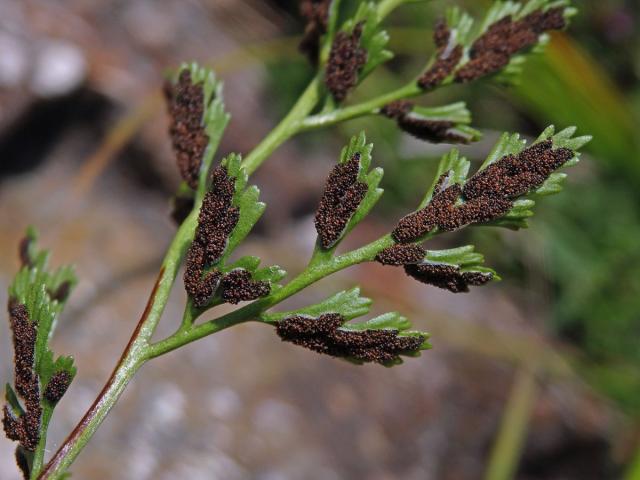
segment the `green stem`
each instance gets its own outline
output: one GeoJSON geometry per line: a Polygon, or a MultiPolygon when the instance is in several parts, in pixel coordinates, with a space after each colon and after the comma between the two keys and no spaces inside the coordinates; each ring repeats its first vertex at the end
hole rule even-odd
{"type": "MultiPolygon", "coordinates": [[[[217,319],[193,326],[196,315],[187,305],[181,326],[176,333],[166,339],[152,345],[150,341],[162,314],[182,260],[195,231],[199,209],[196,205],[177,233],[167,253],[155,287],[144,313],[125,350],[103,390],[82,419],[38,477],[40,480],[60,478],[95,432],[137,371],[145,361],[233,325],[258,318],[262,312],[324,277],[355,264],[372,260],[379,251],[394,243],[388,235],[359,249],[336,257],[328,256],[311,263],[305,271],[283,288],[264,298],[217,319]]],[[[313,80],[287,115],[243,161],[243,166],[250,176],[281,144],[300,131],[323,127],[351,118],[375,112],[383,105],[394,100],[418,95],[423,93],[413,82],[395,91],[358,105],[310,116],[310,112],[316,107],[321,97],[320,73],[313,80]]]]}
{"type": "Polygon", "coordinates": [[[242,165],[246,170],[248,175],[251,175],[273,152],[277,148],[288,139],[299,131],[299,122],[309,114],[317,104],[320,98],[320,86],[319,75],[312,80],[312,81],[284,119],[274,128],[252,152],[245,158],[242,165]]]}
{"type": "MultiPolygon", "coordinates": [[[[96,431],[110,410],[118,400],[129,382],[143,363],[152,356],[149,343],[163,312],[180,265],[194,234],[198,218],[199,204],[197,204],[179,229],[166,255],[157,281],[146,308],[122,356],[103,389],[82,419],[37,478],[41,480],[49,479],[54,480],[61,477],[96,431]]],[[[280,123],[246,158],[243,163],[249,174],[255,171],[276,148],[297,132],[298,121],[307,116],[317,104],[320,97],[318,78],[315,78],[310,84],[286,117],[280,123]]],[[[192,312],[189,308],[185,313],[182,326],[176,335],[188,330],[193,320],[192,312]]],[[[225,325],[222,318],[217,329],[212,329],[211,333],[232,324],[225,325]]]]}
{"type": "Polygon", "coordinates": [[[373,260],[378,253],[385,248],[395,243],[389,234],[385,236],[358,249],[329,259],[321,262],[310,264],[304,271],[285,286],[272,294],[216,319],[195,326],[187,330],[181,329],[173,335],[150,346],[148,353],[148,359],[157,357],[233,325],[253,320],[258,320],[263,312],[325,277],[351,266],[373,260]]]}
{"type": "Polygon", "coordinates": [[[42,471],[37,478],[54,480],[61,477],[90,439],[122,394],[126,386],[144,362],[150,339],[153,334],[163,312],[183,257],[192,238],[197,220],[197,209],[194,209],[187,219],[182,224],[168,250],[157,280],[144,312],[125,350],[103,389],[82,419],[42,471]]]}
{"type": "Polygon", "coordinates": [[[49,425],[53,412],[53,408],[45,406],[43,409],[41,422],[40,437],[37,447],[34,453],[31,468],[31,474],[30,478],[35,479],[43,468],[44,460],[44,456],[46,447],[47,435],[49,425]]]}
{"type": "Polygon", "coordinates": [[[297,125],[298,131],[305,131],[328,126],[348,120],[367,115],[377,114],[380,108],[387,104],[396,100],[413,97],[423,94],[425,92],[418,87],[416,82],[414,81],[396,90],[369,100],[362,103],[307,117],[297,125]]]}

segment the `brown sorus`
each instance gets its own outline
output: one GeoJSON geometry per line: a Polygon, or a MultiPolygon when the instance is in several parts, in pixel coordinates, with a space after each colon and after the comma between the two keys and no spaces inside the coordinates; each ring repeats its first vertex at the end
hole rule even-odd
{"type": "Polygon", "coordinates": [[[4,411],[3,426],[8,438],[19,441],[20,445],[27,450],[34,451],[39,441],[42,410],[40,403],[40,389],[38,377],[34,369],[35,346],[37,337],[36,323],[30,320],[26,306],[19,303],[14,299],[10,299],[9,308],[10,326],[13,334],[15,391],[24,401],[24,414],[18,417],[14,415],[9,406],[5,405],[4,411]]]}
{"type": "Polygon", "coordinates": [[[351,218],[364,198],[368,190],[367,184],[357,180],[360,167],[360,156],[357,152],[345,163],[336,165],[329,174],[319,206],[315,216],[315,225],[321,244],[324,248],[330,248],[339,239],[351,218]]]}
{"type": "Polygon", "coordinates": [[[192,299],[195,307],[202,307],[206,305],[215,293],[219,285],[222,274],[216,269],[205,274],[205,256],[204,247],[198,243],[194,242],[188,250],[184,275],[185,290],[192,299]]]}
{"type": "Polygon", "coordinates": [[[415,244],[398,244],[386,248],[376,255],[375,260],[384,265],[390,265],[397,266],[409,264],[419,263],[423,261],[426,255],[426,251],[422,246],[415,244]]]}
{"type": "Polygon", "coordinates": [[[418,87],[426,90],[431,89],[441,84],[454,70],[460,61],[463,54],[463,49],[461,45],[450,45],[450,41],[451,33],[445,21],[440,19],[436,25],[433,38],[437,49],[436,58],[432,66],[422,74],[418,80],[418,87]]]}
{"type": "Polygon", "coordinates": [[[232,206],[233,197],[235,192],[235,178],[229,176],[225,167],[219,165],[213,172],[211,189],[205,194],[200,211],[194,240],[187,253],[184,277],[185,289],[197,307],[204,307],[215,293],[223,276],[217,269],[207,272],[206,268],[214,264],[223,255],[229,236],[239,221],[239,209],[232,206]]]}
{"type": "Polygon", "coordinates": [[[565,27],[564,10],[562,6],[545,11],[537,10],[514,22],[511,16],[507,16],[492,24],[483,35],[478,38],[472,45],[469,54],[470,60],[457,71],[455,78],[457,82],[468,82],[498,71],[508,65],[513,55],[535,45],[542,33],[552,30],[558,30],[565,27]]]}
{"type": "Polygon", "coordinates": [[[237,269],[228,273],[222,278],[221,285],[221,296],[224,301],[228,303],[236,304],[242,301],[250,301],[270,294],[270,286],[269,282],[263,281],[254,281],[250,272],[244,269],[237,269]]]}
{"type": "Polygon", "coordinates": [[[440,120],[432,120],[418,117],[411,114],[413,107],[413,103],[406,101],[401,100],[392,102],[381,109],[381,113],[389,118],[395,119],[399,128],[409,134],[419,139],[435,143],[469,143],[469,138],[463,135],[456,133],[454,129],[455,125],[453,122],[440,120]]]}
{"type": "Polygon", "coordinates": [[[483,198],[492,198],[513,199],[526,194],[542,185],[551,174],[565,163],[574,157],[575,153],[571,150],[566,148],[553,149],[553,143],[551,139],[536,143],[516,155],[507,155],[476,174],[467,181],[463,190],[464,195],[467,200],[483,198]]]}
{"type": "Polygon", "coordinates": [[[493,276],[491,273],[471,272],[462,272],[459,267],[452,265],[424,263],[424,264],[407,265],[404,267],[407,274],[420,282],[448,290],[454,293],[468,292],[470,285],[475,286],[480,286],[485,284],[492,280],[493,276]]]}
{"type": "Polygon", "coordinates": [[[351,90],[357,85],[359,72],[365,65],[367,61],[367,51],[360,46],[360,40],[364,24],[360,23],[356,25],[351,33],[342,31],[337,33],[332,45],[327,64],[325,75],[325,83],[335,100],[339,102],[343,101],[351,90]]]}
{"type": "Polygon", "coordinates": [[[329,11],[331,0],[303,0],[300,4],[300,13],[307,22],[305,26],[303,37],[299,45],[299,50],[306,55],[311,63],[317,63],[319,52],[321,36],[327,32],[329,11]]]}
{"type": "Polygon", "coordinates": [[[203,118],[205,107],[205,100],[203,86],[192,82],[191,73],[187,70],[182,70],[176,83],[169,82],[165,83],[164,92],[170,117],[169,132],[173,148],[176,154],[178,167],[182,177],[192,189],[197,189],[201,163],[209,140],[203,124],[203,118]]]}
{"type": "Polygon", "coordinates": [[[48,401],[55,404],[64,396],[71,382],[72,378],[68,372],[64,371],[60,371],[53,375],[48,382],[43,395],[48,401]]]}
{"type": "Polygon", "coordinates": [[[277,333],[283,341],[287,341],[317,352],[336,357],[349,358],[364,362],[374,362],[382,364],[387,364],[398,360],[400,354],[419,350],[424,341],[424,336],[399,336],[398,331],[389,329],[380,330],[349,331],[338,328],[347,321],[340,315],[335,313],[328,313],[316,318],[297,316],[290,317],[279,322],[276,326],[277,333]]]}
{"type": "Polygon", "coordinates": [[[235,178],[229,177],[224,167],[218,166],[213,172],[212,184],[210,190],[205,194],[200,211],[195,237],[195,241],[205,247],[205,263],[210,264],[218,260],[223,253],[229,236],[237,224],[239,217],[239,208],[231,206],[235,189],[235,178]]]}
{"type": "Polygon", "coordinates": [[[456,184],[450,186],[446,186],[450,172],[446,172],[440,176],[434,189],[433,197],[427,206],[402,218],[392,233],[393,238],[400,243],[410,243],[419,239],[443,223],[446,218],[452,214],[455,204],[461,193],[461,187],[456,184]]]}
{"type": "Polygon", "coordinates": [[[541,186],[553,172],[574,157],[575,153],[570,149],[564,148],[553,149],[552,140],[546,140],[530,146],[517,155],[507,155],[471,177],[462,188],[456,184],[444,188],[449,173],[443,174],[438,181],[432,199],[426,207],[402,218],[393,232],[394,239],[401,243],[409,243],[417,240],[437,227],[443,231],[452,231],[469,224],[489,222],[505,215],[512,208],[514,200],[541,186]]]}

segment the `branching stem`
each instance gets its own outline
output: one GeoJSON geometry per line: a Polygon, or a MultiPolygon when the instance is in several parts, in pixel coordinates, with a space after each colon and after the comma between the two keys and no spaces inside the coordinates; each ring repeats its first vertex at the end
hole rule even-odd
{"type": "MultiPolygon", "coordinates": [[[[266,297],[216,319],[194,325],[198,313],[187,306],[180,329],[171,336],[154,344],[149,343],[166,305],[180,265],[195,232],[200,204],[197,204],[179,229],[167,252],[158,278],[145,310],[121,358],[100,394],[79,423],[46,466],[39,472],[42,458],[32,477],[41,480],[55,480],[60,479],[95,432],[120,397],[129,382],[144,362],[236,324],[260,319],[263,312],[310,285],[327,276],[353,265],[372,260],[379,251],[394,243],[388,235],[361,248],[338,256],[327,255],[315,258],[304,271],[285,286],[266,297]]],[[[392,92],[353,106],[333,108],[315,115],[310,115],[323,98],[320,73],[311,82],[287,115],[242,162],[249,176],[283,143],[299,132],[329,126],[349,119],[376,113],[379,108],[391,101],[415,96],[423,93],[414,82],[392,92]]]]}

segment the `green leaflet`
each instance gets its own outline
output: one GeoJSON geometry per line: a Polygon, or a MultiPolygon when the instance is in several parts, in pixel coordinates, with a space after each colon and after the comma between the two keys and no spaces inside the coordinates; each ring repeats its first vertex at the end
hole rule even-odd
{"type": "Polygon", "coordinates": [[[389,40],[389,34],[380,28],[380,19],[377,6],[374,2],[364,2],[360,4],[353,18],[345,22],[342,28],[343,31],[351,31],[359,23],[363,22],[363,29],[360,44],[367,52],[367,61],[359,75],[359,83],[381,64],[393,58],[393,54],[386,47],[389,40]]]}
{"type": "MultiPolygon", "coordinates": [[[[170,76],[174,84],[182,71],[188,70],[193,84],[201,84],[204,92],[204,109],[202,121],[209,141],[201,163],[198,185],[198,191],[196,192],[197,202],[201,201],[209,185],[211,166],[220,142],[230,118],[230,114],[224,110],[223,84],[215,75],[212,69],[201,66],[195,62],[190,63],[184,63],[170,76]]],[[[183,181],[178,191],[184,198],[192,191],[183,181]]]]}
{"type": "MultiPolygon", "coordinates": [[[[408,319],[397,312],[388,312],[367,321],[355,323],[350,322],[346,323],[340,327],[341,330],[350,331],[394,330],[398,332],[398,336],[403,337],[423,337],[423,341],[418,350],[414,351],[402,352],[400,357],[394,362],[385,364],[386,367],[392,367],[403,363],[402,356],[413,357],[419,357],[422,350],[428,350],[433,347],[429,341],[430,334],[426,332],[411,330],[411,324],[408,319]]],[[[353,363],[362,364],[362,362],[352,359],[346,359],[353,363]]]]}
{"type": "MultiPolygon", "coordinates": [[[[480,22],[475,22],[472,18],[457,7],[453,7],[448,10],[446,16],[447,24],[455,36],[456,43],[463,45],[464,49],[463,57],[459,65],[463,65],[470,59],[469,54],[472,43],[485,33],[491,25],[510,15],[514,20],[518,20],[535,11],[541,9],[545,11],[557,7],[565,7],[564,14],[566,22],[577,13],[576,9],[569,7],[569,0],[530,0],[526,2],[520,2],[496,0],[480,22]]],[[[509,64],[500,71],[490,76],[496,81],[505,84],[513,84],[517,82],[522,72],[522,68],[529,55],[542,53],[550,37],[545,33],[540,35],[537,44],[527,51],[512,56],[509,64]]]]}
{"type": "Polygon", "coordinates": [[[227,247],[223,256],[220,261],[221,265],[225,263],[229,256],[246,237],[257,222],[264,212],[266,205],[258,200],[260,192],[256,186],[252,185],[247,187],[247,181],[248,177],[246,171],[241,165],[242,160],[240,156],[236,154],[232,154],[222,160],[221,165],[226,167],[228,175],[235,178],[235,193],[233,199],[233,206],[239,208],[240,214],[239,220],[228,240],[227,247]]]}
{"type": "Polygon", "coordinates": [[[383,168],[377,167],[369,171],[371,165],[372,157],[373,144],[367,144],[364,130],[359,135],[351,138],[349,145],[343,148],[340,159],[340,163],[345,163],[356,153],[360,153],[360,168],[357,180],[366,183],[368,187],[368,191],[355,213],[353,215],[346,227],[343,237],[347,234],[368,215],[371,210],[379,200],[385,190],[378,188],[384,173],[383,168]]]}
{"type": "MultiPolygon", "coordinates": [[[[513,207],[503,218],[482,225],[499,226],[515,230],[527,227],[527,218],[533,216],[534,198],[559,193],[567,176],[564,172],[554,172],[549,177],[537,190],[514,201],[513,207]]],[[[462,185],[466,182],[470,165],[466,158],[461,157],[457,149],[453,149],[440,159],[433,183],[426,193],[417,210],[425,207],[431,200],[435,186],[440,176],[449,171],[450,179],[449,184],[456,183],[462,185]]],[[[576,127],[569,127],[555,134],[555,126],[548,126],[532,144],[552,139],[554,148],[568,148],[576,152],[575,157],[564,164],[563,168],[575,165],[579,160],[580,154],[578,150],[591,140],[591,136],[582,136],[574,137],[576,127]]],[[[515,155],[527,148],[527,142],[517,134],[504,133],[484,161],[478,171],[482,171],[495,162],[508,155],[515,155]]]]}
{"type": "MultiPolygon", "coordinates": [[[[348,331],[359,332],[384,329],[397,331],[399,336],[417,336],[424,337],[424,341],[417,352],[403,352],[402,356],[418,356],[421,350],[430,349],[431,345],[428,341],[430,335],[425,332],[411,330],[411,324],[408,319],[397,312],[386,313],[364,322],[349,322],[354,319],[365,315],[369,312],[372,302],[369,298],[360,296],[360,290],[357,286],[349,290],[342,291],[317,304],[291,311],[262,314],[261,320],[268,323],[274,323],[293,316],[305,316],[316,318],[324,314],[336,313],[342,316],[347,321],[338,329],[348,331]]],[[[401,359],[393,363],[385,365],[392,366],[402,363],[401,359]]],[[[357,360],[346,358],[351,362],[361,364],[357,360]]]]}
{"type": "Polygon", "coordinates": [[[337,313],[349,320],[359,317],[368,313],[372,303],[371,299],[360,296],[360,290],[358,286],[351,289],[339,292],[323,301],[319,303],[296,310],[283,312],[274,312],[264,313],[261,318],[266,322],[273,323],[288,317],[296,315],[303,315],[313,317],[317,317],[326,313],[337,313]]]}
{"type": "Polygon", "coordinates": [[[441,175],[447,172],[450,172],[450,184],[456,183],[459,184],[463,184],[467,177],[470,166],[470,162],[465,157],[461,157],[458,149],[454,148],[442,157],[440,161],[432,184],[427,191],[417,210],[424,208],[431,200],[433,195],[434,190],[441,175]]]}
{"type": "MultiPolygon", "coordinates": [[[[515,201],[512,209],[502,218],[488,224],[516,230],[528,227],[527,219],[534,215],[535,198],[559,193],[567,176],[564,172],[554,172],[538,189],[522,198],[515,201]]],[[[552,138],[554,148],[568,148],[576,152],[575,157],[567,162],[562,168],[573,166],[578,163],[580,156],[579,150],[591,140],[592,136],[582,136],[574,137],[577,127],[569,127],[557,133],[554,126],[548,126],[532,144],[538,143],[552,138]]],[[[518,134],[509,135],[505,132],[479,170],[483,169],[492,163],[507,155],[520,153],[527,145],[525,140],[521,140],[518,134]]]]}
{"type": "Polygon", "coordinates": [[[469,272],[490,273],[493,275],[492,280],[502,280],[494,270],[483,266],[484,262],[484,256],[476,251],[473,245],[466,246],[444,250],[428,250],[425,259],[426,262],[431,263],[452,265],[460,268],[461,272],[469,272]]]}
{"type": "Polygon", "coordinates": [[[340,164],[348,162],[355,154],[360,154],[360,164],[357,180],[366,184],[368,187],[367,193],[345,227],[340,238],[329,248],[325,250],[321,245],[319,239],[316,243],[312,262],[331,257],[340,243],[370,212],[382,196],[384,190],[378,187],[383,177],[384,172],[382,168],[377,167],[369,171],[371,165],[372,157],[373,144],[367,143],[365,133],[361,132],[359,135],[352,137],[348,145],[342,149],[339,162],[340,164]]]}
{"type": "Polygon", "coordinates": [[[55,372],[54,367],[59,366],[72,375],[76,374],[71,359],[53,361],[53,354],[48,348],[48,344],[53,334],[59,313],[61,312],[72,289],[77,283],[77,278],[72,267],[65,266],[53,271],[48,271],[49,252],[37,250],[36,243],[38,236],[36,230],[30,227],[26,236],[29,240],[28,255],[31,265],[23,267],[16,275],[9,289],[9,297],[26,306],[30,319],[38,322],[35,356],[35,368],[41,379],[42,384],[46,385],[49,378],[55,372]],[[57,300],[52,299],[53,294],[58,293],[62,287],[68,291],[64,298],[57,300]]]}
{"type": "MultiPolygon", "coordinates": [[[[66,372],[71,382],[77,371],[71,356],[55,357],[49,346],[58,317],[77,281],[73,268],[66,266],[53,271],[48,270],[49,252],[37,250],[36,242],[38,236],[35,229],[29,228],[26,235],[27,242],[23,257],[29,263],[20,269],[9,288],[9,298],[25,306],[29,317],[29,321],[36,324],[36,335],[33,370],[39,380],[40,390],[40,404],[42,408],[39,443],[35,452],[30,452],[18,447],[18,454],[22,454],[31,468],[40,469],[46,443],[46,433],[55,405],[43,396],[51,377],[58,373],[66,372]]],[[[14,414],[23,414],[24,410],[12,387],[7,383],[5,397],[14,414]]]]}
{"type": "MultiPolygon", "coordinates": [[[[216,268],[225,274],[236,269],[244,269],[250,272],[254,281],[268,281],[271,286],[271,294],[281,287],[276,283],[286,276],[286,271],[277,265],[259,269],[260,258],[253,256],[244,256],[235,261],[229,263],[231,255],[247,236],[264,212],[266,205],[259,201],[260,190],[254,185],[247,186],[248,176],[245,169],[242,165],[242,157],[237,154],[231,154],[221,161],[221,166],[225,167],[229,176],[235,179],[234,183],[235,191],[231,205],[239,209],[239,217],[238,222],[229,236],[224,252],[217,262],[209,266],[209,271],[216,268]]],[[[207,307],[201,309],[191,306],[192,311],[199,313],[220,303],[219,291],[207,307]]]]}
{"type": "Polygon", "coordinates": [[[477,141],[482,137],[481,132],[469,126],[471,122],[471,115],[464,102],[457,102],[451,104],[438,107],[430,107],[414,106],[412,110],[407,116],[412,117],[418,120],[424,120],[446,122],[452,122],[453,126],[449,130],[453,133],[466,138],[468,142],[477,141]]]}

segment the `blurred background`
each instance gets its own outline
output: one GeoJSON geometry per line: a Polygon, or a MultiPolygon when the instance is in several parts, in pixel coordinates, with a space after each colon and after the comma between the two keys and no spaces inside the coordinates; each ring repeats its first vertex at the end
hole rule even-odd
{"type": "MultiPolygon", "coordinates": [[[[420,285],[394,269],[366,264],[326,280],[290,301],[303,306],[358,283],[375,302],[375,311],[401,310],[421,329],[432,332],[434,349],[398,368],[360,367],[281,343],[270,327],[246,324],[198,342],[146,365],[72,468],[76,479],[410,479],[640,479],[640,149],[636,126],[640,117],[640,8],[635,0],[576,0],[581,12],[567,33],[555,34],[545,55],[530,59],[519,87],[504,88],[485,83],[444,89],[424,98],[425,106],[465,99],[485,140],[463,149],[471,160],[482,160],[501,131],[519,131],[532,138],[548,124],[579,126],[578,133],[595,136],[579,166],[572,170],[563,194],[539,202],[529,230],[521,232],[476,229],[433,241],[433,249],[474,243],[505,280],[460,296],[420,285]]],[[[53,250],[53,264],[76,263],[81,280],[60,323],[54,343],[56,352],[74,354],[80,372],[54,416],[48,448],[53,452],[99,392],[142,312],[159,264],[175,229],[169,218],[169,199],[179,181],[166,133],[167,121],[160,92],[164,72],[182,61],[194,59],[212,66],[225,81],[226,104],[233,117],[219,152],[248,152],[278,122],[313,74],[296,48],[302,26],[295,0],[0,0],[0,252],[0,304],[17,266],[17,244],[29,223],[41,229],[42,245],[53,250]]],[[[369,118],[299,137],[280,148],[253,178],[269,208],[243,249],[295,274],[303,267],[314,242],[313,216],[324,178],[346,140],[363,128],[375,144],[374,161],[385,168],[385,195],[374,214],[351,235],[344,247],[359,245],[384,233],[419,201],[446,146],[432,146],[399,133],[385,118],[369,118]]],[[[353,101],[402,84],[414,75],[432,52],[431,27],[448,2],[436,1],[404,7],[390,18],[391,46],[397,57],[364,83],[353,101]]],[[[179,281],[158,334],[169,334],[178,324],[185,298],[179,281]]],[[[0,325],[0,381],[11,381],[12,353],[6,320],[0,325]]],[[[17,479],[12,442],[0,438],[0,479],[17,479]]],[[[459,1],[478,14],[488,1],[459,1]]]]}

